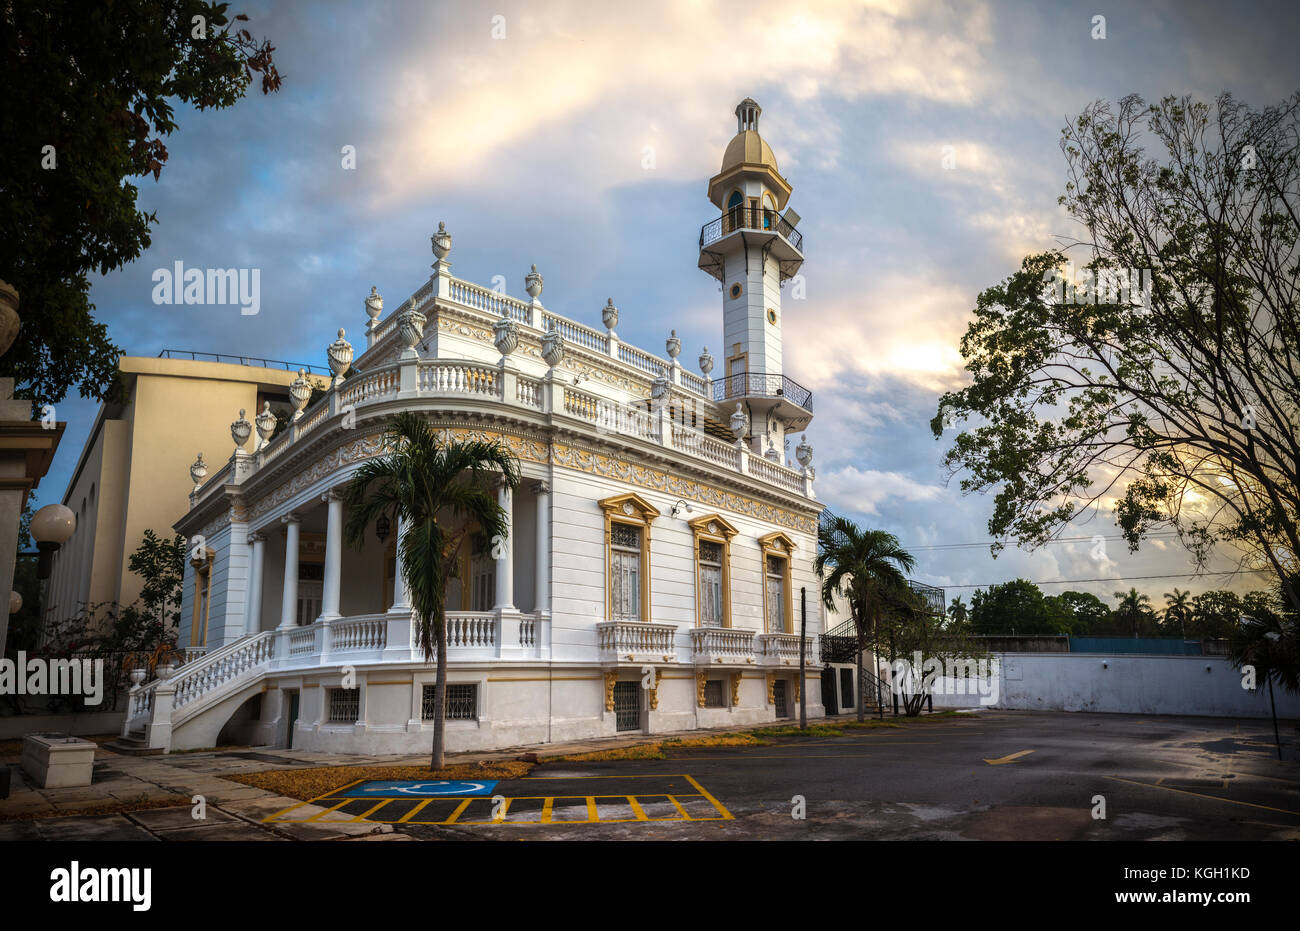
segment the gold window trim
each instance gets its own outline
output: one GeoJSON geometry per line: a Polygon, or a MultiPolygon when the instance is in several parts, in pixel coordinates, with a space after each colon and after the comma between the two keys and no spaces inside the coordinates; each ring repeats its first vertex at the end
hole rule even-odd
{"type": "Polygon", "coordinates": [[[195,570],[194,606],[192,610],[191,643],[196,646],[206,646],[210,613],[212,570],[215,554],[213,548],[205,548],[201,557],[191,558],[190,562],[195,570]],[[194,634],[200,631],[200,640],[194,644],[194,634]],[[202,618],[200,618],[200,608],[202,608],[202,618]]]}
{"type": "Polygon", "coordinates": [[[792,554],[796,547],[794,541],[785,533],[778,531],[758,538],[760,553],[760,577],[762,581],[764,630],[769,633],[793,633],[792,591],[792,554]],[[768,630],[769,616],[767,576],[767,561],[769,556],[778,557],[783,563],[783,631],[768,630]]]}
{"type": "Polygon", "coordinates": [[[730,540],[739,533],[737,528],[717,513],[690,520],[688,524],[693,531],[693,554],[696,600],[695,609],[696,627],[702,627],[702,597],[700,553],[700,541],[720,542],[722,550],[722,628],[732,628],[731,597],[731,561],[730,540]]]}
{"type": "Polygon", "coordinates": [[[597,502],[603,511],[605,518],[604,534],[605,550],[605,620],[612,620],[613,583],[611,568],[613,564],[612,551],[612,526],[617,523],[639,528],[641,548],[640,563],[640,603],[640,623],[651,623],[650,574],[650,525],[660,514],[659,510],[643,498],[633,492],[606,498],[597,502]]]}

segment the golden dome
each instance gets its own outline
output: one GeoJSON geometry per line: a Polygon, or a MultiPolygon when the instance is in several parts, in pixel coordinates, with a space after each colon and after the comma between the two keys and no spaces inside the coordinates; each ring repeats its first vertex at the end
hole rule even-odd
{"type": "Polygon", "coordinates": [[[779,174],[776,160],[772,149],[755,130],[745,130],[740,132],[731,140],[724,153],[720,173],[724,173],[741,164],[759,164],[768,167],[779,174]]]}

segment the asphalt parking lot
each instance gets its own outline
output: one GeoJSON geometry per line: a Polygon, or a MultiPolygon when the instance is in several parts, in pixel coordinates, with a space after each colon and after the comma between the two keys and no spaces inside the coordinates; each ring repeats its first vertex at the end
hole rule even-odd
{"type": "Polygon", "coordinates": [[[1086,840],[1300,840],[1300,776],[1294,723],[1282,724],[1285,760],[1277,760],[1269,721],[985,711],[969,717],[946,717],[822,738],[783,738],[769,746],[704,748],[671,752],[666,760],[539,764],[526,778],[497,783],[490,797],[439,799],[410,812],[419,803],[406,800],[343,799],[337,794],[316,804],[354,811],[359,819],[382,821],[418,839],[621,839],[704,840],[777,839],[1086,840]],[[795,818],[800,796],[805,817],[795,818]]]}

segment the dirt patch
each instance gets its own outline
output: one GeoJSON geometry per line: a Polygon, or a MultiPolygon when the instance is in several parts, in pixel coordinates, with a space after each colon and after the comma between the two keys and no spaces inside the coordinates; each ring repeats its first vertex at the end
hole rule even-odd
{"type": "Polygon", "coordinates": [[[491,779],[502,780],[523,778],[535,764],[516,761],[496,761],[446,766],[436,771],[421,765],[340,766],[234,774],[224,774],[222,778],[304,801],[312,800],[353,782],[376,780],[462,780],[491,779]]]}

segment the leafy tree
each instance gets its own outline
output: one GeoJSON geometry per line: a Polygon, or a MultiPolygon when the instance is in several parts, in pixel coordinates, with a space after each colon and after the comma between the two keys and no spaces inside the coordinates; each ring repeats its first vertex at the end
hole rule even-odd
{"type": "Polygon", "coordinates": [[[203,110],[228,108],[242,97],[255,72],[260,74],[263,94],[278,90],[281,82],[268,41],[257,42],[240,23],[246,16],[227,16],[228,4],[186,0],[117,0],[109,4],[86,4],[69,0],[13,0],[0,6],[0,87],[4,87],[5,105],[0,115],[0,230],[0,276],[19,291],[23,326],[14,346],[0,360],[0,374],[13,377],[37,403],[57,403],[74,387],[86,397],[105,398],[115,381],[119,350],[93,316],[88,297],[90,273],[105,274],[138,258],[150,244],[150,226],[158,217],[137,210],[138,187],[129,179],[151,175],[157,180],[169,154],[162,140],[176,130],[172,100],[203,110]]]}
{"type": "Polygon", "coordinates": [[[1040,589],[1031,581],[1019,578],[1008,582],[994,585],[985,590],[977,590],[972,598],[971,613],[971,629],[973,633],[983,635],[998,635],[1015,634],[1026,635],[1059,634],[1069,630],[1069,619],[1060,609],[1052,610],[1040,589]]]}
{"type": "Polygon", "coordinates": [[[1195,637],[1205,639],[1226,639],[1234,636],[1240,625],[1240,618],[1244,612],[1241,598],[1235,592],[1224,590],[1205,592],[1192,598],[1192,622],[1190,630],[1195,637]]]}
{"type": "Polygon", "coordinates": [[[814,570],[822,581],[822,599],[827,609],[834,611],[836,597],[845,597],[857,635],[858,697],[857,719],[861,722],[865,717],[862,659],[864,650],[870,645],[879,643],[878,630],[887,599],[891,594],[898,596],[907,587],[904,572],[913,569],[915,558],[903,549],[894,535],[882,530],[861,529],[850,520],[824,512],[819,527],[818,552],[814,562],[814,570]]]}
{"type": "Polygon", "coordinates": [[[1175,632],[1181,637],[1186,637],[1187,629],[1193,613],[1189,591],[1182,591],[1175,587],[1171,593],[1165,593],[1166,605],[1164,612],[1164,623],[1171,634],[1175,632]]]}
{"type": "Polygon", "coordinates": [[[140,545],[128,560],[128,568],[144,581],[139,598],[145,612],[167,629],[178,627],[183,590],[184,569],[188,546],[184,536],[178,533],[170,540],[161,539],[152,529],[146,529],[140,545]]]}
{"type": "Polygon", "coordinates": [[[427,663],[436,660],[434,731],[431,766],[435,770],[443,766],[447,647],[445,605],[448,580],[456,572],[456,555],[471,523],[476,522],[486,538],[507,541],[510,521],[488,483],[499,474],[513,490],[520,483],[518,460],[503,446],[493,441],[444,442],[422,416],[405,410],[394,417],[385,433],[385,441],[392,453],[362,464],[344,490],[347,517],[344,533],[351,546],[361,547],[368,529],[381,515],[405,527],[399,544],[403,574],[418,622],[418,642],[427,663]]]}
{"type": "Polygon", "coordinates": [[[951,419],[979,422],[958,435],[944,459],[951,476],[961,472],[963,492],[997,490],[989,532],[1031,547],[1051,539],[1071,521],[1115,500],[1114,516],[1132,551],[1154,528],[1172,527],[1198,564],[1205,564],[1216,544],[1227,541],[1284,583],[1288,603],[1300,608],[1300,592],[1283,577],[1300,555],[1300,284],[1300,92],[1276,106],[1253,111],[1224,93],[1213,105],[1171,97],[1149,107],[1137,96],[1089,105],[1062,133],[1069,176],[1061,202],[1086,233],[1081,264],[1105,292],[1087,304],[1069,300],[1053,281],[1067,257],[1061,252],[1028,256],[1017,273],[981,293],[960,347],[973,383],[943,397],[931,427],[937,438],[951,419]],[[1113,275],[1151,270],[1149,296],[1136,304],[1115,294],[1113,275]]]}
{"type": "Polygon", "coordinates": [[[1053,605],[1067,618],[1068,628],[1063,631],[1078,636],[1100,636],[1107,630],[1112,611],[1100,598],[1090,593],[1074,591],[1066,591],[1057,596],[1047,598],[1049,605],[1053,605]]]}
{"type": "Polygon", "coordinates": [[[930,693],[932,684],[926,674],[925,662],[929,660],[960,660],[977,661],[988,657],[987,652],[968,635],[967,626],[931,610],[916,593],[905,586],[887,588],[879,623],[875,631],[873,648],[888,647],[893,666],[891,670],[891,686],[900,699],[900,704],[906,716],[919,716],[930,693]],[[922,665],[917,669],[917,657],[922,665]]]}

